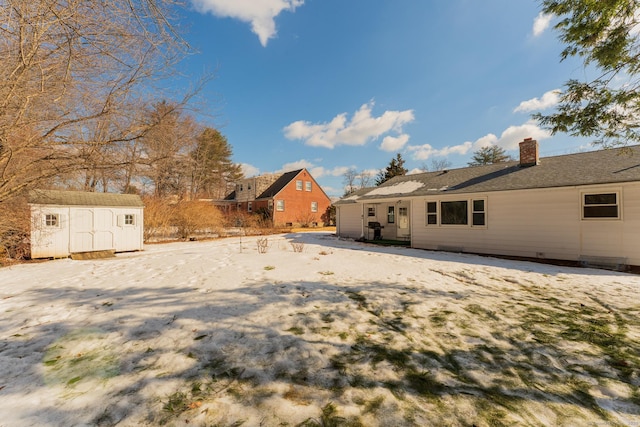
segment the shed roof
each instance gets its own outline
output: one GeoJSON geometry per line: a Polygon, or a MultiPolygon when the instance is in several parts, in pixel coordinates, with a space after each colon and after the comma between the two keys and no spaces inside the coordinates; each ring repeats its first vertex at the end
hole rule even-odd
{"type": "Polygon", "coordinates": [[[144,207],[143,202],[139,195],[127,194],[101,193],[91,192],[72,191],[50,190],[34,190],[29,193],[29,204],[51,205],[74,206],[100,206],[123,207],[144,207]]]}
{"type": "Polygon", "coordinates": [[[338,201],[336,205],[352,203],[362,200],[435,195],[441,194],[482,193],[497,191],[516,190],[616,183],[640,181],[640,146],[627,147],[541,158],[538,165],[523,167],[516,161],[464,168],[394,177],[378,187],[364,189],[345,197],[338,201]]]}

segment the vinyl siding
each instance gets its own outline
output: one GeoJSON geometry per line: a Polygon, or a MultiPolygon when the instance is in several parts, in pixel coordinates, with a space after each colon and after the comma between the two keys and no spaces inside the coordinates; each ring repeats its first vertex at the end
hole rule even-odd
{"type": "Polygon", "coordinates": [[[412,246],[420,248],[458,250],[468,252],[554,259],[579,260],[581,256],[612,257],[626,257],[629,264],[640,265],[640,233],[640,183],[515,191],[494,192],[486,194],[486,227],[434,225],[425,226],[426,201],[478,199],[480,195],[450,195],[414,199],[412,213],[412,246]],[[586,190],[592,192],[621,191],[623,220],[581,220],[581,193],[586,190]]]}
{"type": "Polygon", "coordinates": [[[362,204],[350,204],[348,205],[342,205],[337,207],[336,218],[336,225],[337,233],[340,237],[353,238],[358,238],[362,237],[362,204]]]}

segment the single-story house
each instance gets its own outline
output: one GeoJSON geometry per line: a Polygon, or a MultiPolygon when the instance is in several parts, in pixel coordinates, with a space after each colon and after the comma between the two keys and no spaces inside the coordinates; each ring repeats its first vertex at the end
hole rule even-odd
{"type": "Polygon", "coordinates": [[[31,258],[49,258],[66,257],[76,253],[104,251],[121,252],[143,250],[143,203],[139,195],[49,190],[35,190],[29,193],[29,203],[31,210],[31,258]]]}
{"type": "Polygon", "coordinates": [[[640,266],[640,146],[635,146],[540,158],[537,141],[527,137],[520,145],[520,160],[515,161],[396,177],[377,187],[364,189],[343,198],[336,203],[337,236],[352,238],[404,240],[416,248],[554,260],[569,260],[593,265],[640,266]]]}
{"type": "Polygon", "coordinates": [[[269,217],[274,226],[306,226],[313,227],[323,225],[323,215],[331,204],[331,200],[320,186],[305,168],[278,174],[268,174],[244,179],[237,182],[234,191],[223,200],[215,203],[228,211],[232,210],[249,213],[260,213],[269,217]]]}

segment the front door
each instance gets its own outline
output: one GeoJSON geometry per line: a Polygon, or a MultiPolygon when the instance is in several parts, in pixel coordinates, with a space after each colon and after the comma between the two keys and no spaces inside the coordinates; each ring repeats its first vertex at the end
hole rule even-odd
{"type": "Polygon", "coordinates": [[[397,234],[399,239],[403,239],[407,240],[410,239],[410,227],[409,214],[409,210],[408,206],[404,206],[400,205],[398,208],[398,230],[397,234]]]}

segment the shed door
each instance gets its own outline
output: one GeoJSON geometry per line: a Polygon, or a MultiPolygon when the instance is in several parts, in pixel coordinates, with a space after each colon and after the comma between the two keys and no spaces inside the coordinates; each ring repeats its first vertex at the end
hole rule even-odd
{"type": "Polygon", "coordinates": [[[78,209],[73,212],[70,223],[71,229],[71,253],[114,249],[114,238],[112,230],[113,224],[113,213],[108,209],[78,209]]]}

